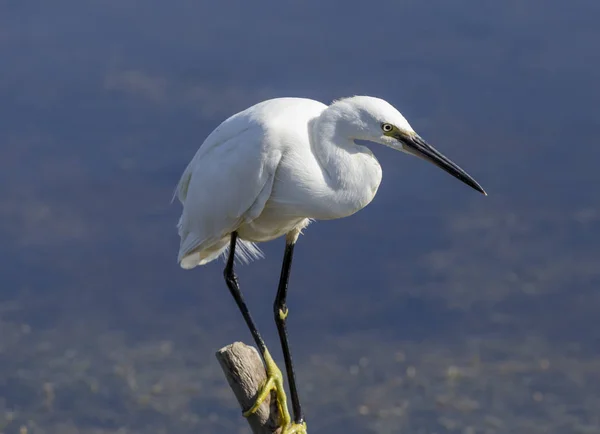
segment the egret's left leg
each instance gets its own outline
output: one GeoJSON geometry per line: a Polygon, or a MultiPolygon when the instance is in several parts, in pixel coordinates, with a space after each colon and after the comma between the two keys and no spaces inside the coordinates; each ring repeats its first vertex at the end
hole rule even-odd
{"type": "Polygon", "coordinates": [[[287,290],[295,243],[298,236],[298,232],[292,232],[286,238],[286,245],[278,289],[274,305],[274,314],[283,352],[284,358],[290,390],[294,419],[294,423],[298,425],[304,425],[304,415],[299,400],[296,383],[295,374],[293,366],[291,353],[288,340],[286,321],[288,314],[288,309],[286,304],[287,290]]]}
{"type": "Polygon", "coordinates": [[[284,388],[282,374],[272,358],[256,326],[247,306],[239,286],[238,280],[234,271],[234,264],[235,250],[238,236],[237,232],[233,232],[231,235],[229,256],[224,271],[224,275],[227,285],[241,312],[262,355],[266,366],[267,376],[267,380],[260,390],[253,406],[248,410],[244,412],[244,416],[249,416],[257,411],[262,402],[275,390],[280,419],[282,429],[280,434],[306,434],[306,428],[305,424],[293,424],[287,407],[287,399],[284,388]]]}

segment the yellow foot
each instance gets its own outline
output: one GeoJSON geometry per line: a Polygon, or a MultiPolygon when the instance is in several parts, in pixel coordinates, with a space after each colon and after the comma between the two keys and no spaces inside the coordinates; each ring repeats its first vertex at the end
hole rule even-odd
{"type": "Polygon", "coordinates": [[[307,434],[307,429],[306,424],[307,423],[303,422],[301,424],[291,423],[282,429],[281,434],[307,434]]]}
{"type": "Polygon", "coordinates": [[[283,383],[283,377],[281,372],[268,351],[267,349],[263,355],[266,364],[267,378],[265,383],[261,388],[254,404],[251,408],[243,413],[246,418],[256,412],[260,406],[273,390],[275,391],[280,418],[280,425],[282,428],[281,434],[307,434],[306,423],[297,424],[291,422],[291,418],[287,405],[287,398],[283,383]]]}

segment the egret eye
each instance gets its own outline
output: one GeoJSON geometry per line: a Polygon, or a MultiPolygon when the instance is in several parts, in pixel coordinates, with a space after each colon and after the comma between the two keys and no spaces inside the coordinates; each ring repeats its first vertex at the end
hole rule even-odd
{"type": "Polygon", "coordinates": [[[392,131],[394,127],[391,124],[385,123],[382,124],[382,129],[384,132],[388,132],[392,131]]]}

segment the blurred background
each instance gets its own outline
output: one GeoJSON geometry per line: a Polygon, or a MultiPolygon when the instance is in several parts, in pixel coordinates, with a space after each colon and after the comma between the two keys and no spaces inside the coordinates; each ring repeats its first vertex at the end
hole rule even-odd
{"type": "MultiPolygon", "coordinates": [[[[171,0],[7,1],[0,6],[0,433],[247,433],[247,427],[214,357],[215,350],[236,340],[252,341],[223,281],[221,260],[186,273],[177,266],[179,204],[169,203],[179,176],[207,134],[227,116],[271,96],[304,96],[327,102],[357,93],[383,97],[399,108],[420,134],[472,174],[490,193],[485,198],[431,165],[377,146],[374,150],[385,172],[376,200],[362,212],[342,220],[312,224],[298,243],[291,282],[289,329],[310,433],[600,433],[600,230],[600,159],[597,81],[600,3],[583,0],[389,1],[328,0],[263,2],[171,0]]],[[[262,245],[266,259],[238,268],[242,288],[274,355],[282,362],[271,311],[284,245],[282,240],[262,245]]]]}

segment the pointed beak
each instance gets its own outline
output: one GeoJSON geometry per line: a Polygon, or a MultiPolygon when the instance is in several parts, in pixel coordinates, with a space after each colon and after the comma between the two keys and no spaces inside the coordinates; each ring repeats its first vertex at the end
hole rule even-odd
{"type": "Polygon", "coordinates": [[[405,136],[398,138],[403,144],[403,150],[408,153],[430,162],[442,169],[471,187],[487,196],[487,194],[477,181],[457,165],[426,142],[419,136],[415,134],[410,136],[405,136]]]}

